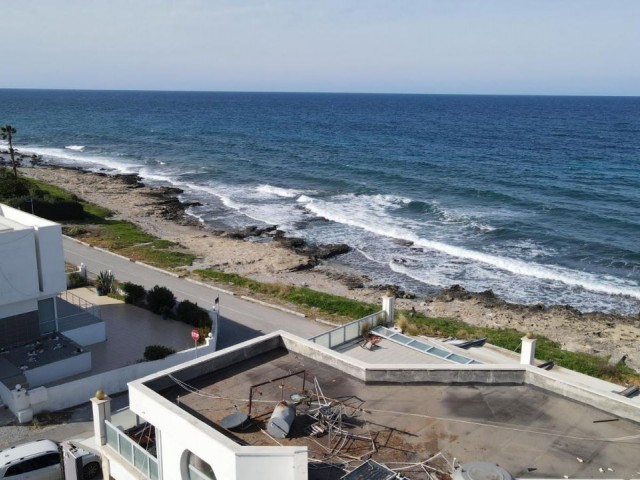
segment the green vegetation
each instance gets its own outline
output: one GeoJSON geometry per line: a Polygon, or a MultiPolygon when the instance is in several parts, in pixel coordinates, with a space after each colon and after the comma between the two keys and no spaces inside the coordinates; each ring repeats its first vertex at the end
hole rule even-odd
{"type": "Polygon", "coordinates": [[[135,260],[163,268],[174,268],[192,264],[196,256],[185,251],[176,243],[158,238],[146,233],[130,222],[111,219],[112,211],[81,200],[76,195],[58,187],[43,182],[22,177],[15,177],[8,169],[0,167],[0,201],[12,206],[48,219],[65,223],[64,233],[70,236],[77,237],[90,244],[106,248],[135,260]]]}
{"type": "Polygon", "coordinates": [[[121,285],[121,288],[124,293],[124,299],[125,303],[135,305],[142,305],[146,297],[146,291],[144,287],[140,285],[130,282],[126,282],[121,285]]]}
{"type": "MultiPolygon", "coordinates": [[[[492,344],[512,351],[516,350],[520,345],[524,333],[513,329],[494,329],[469,325],[459,320],[443,318],[429,317],[418,313],[409,319],[409,312],[399,312],[398,324],[408,335],[427,335],[463,338],[476,338],[487,337],[487,341],[492,344]]],[[[632,383],[640,385],[640,374],[622,363],[615,366],[608,365],[607,358],[562,350],[559,344],[543,336],[536,336],[537,340],[536,353],[536,358],[543,361],[551,361],[560,366],[594,377],[617,383],[632,383]]]]}
{"type": "Polygon", "coordinates": [[[72,272],[67,275],[67,289],[73,289],[85,286],[87,285],[87,281],[81,276],[79,272],[72,272]]]}
{"type": "Polygon", "coordinates": [[[177,305],[176,312],[176,318],[177,320],[196,327],[208,327],[210,331],[212,325],[212,321],[207,310],[188,300],[184,300],[177,305]]]}
{"type": "Polygon", "coordinates": [[[330,315],[337,320],[347,321],[367,316],[380,310],[379,306],[313,290],[305,287],[297,287],[274,283],[263,283],[232,273],[226,273],[208,269],[200,269],[193,272],[202,278],[232,285],[256,294],[264,295],[294,304],[307,309],[314,309],[325,314],[330,315]]]}
{"type": "Polygon", "coordinates": [[[154,313],[164,315],[162,316],[168,315],[171,310],[176,305],[176,299],[173,293],[168,288],[156,285],[147,292],[147,305],[150,311],[154,313]]]}
{"type": "Polygon", "coordinates": [[[13,135],[17,132],[16,129],[9,124],[5,124],[4,126],[0,127],[0,136],[3,140],[7,140],[9,147],[9,151],[12,163],[13,170],[15,179],[19,178],[18,177],[15,158],[15,152],[13,146],[13,135]]]}
{"type": "Polygon", "coordinates": [[[99,296],[100,295],[107,295],[113,292],[114,288],[115,277],[109,269],[108,271],[101,271],[98,275],[94,283],[99,296]]]}
{"type": "Polygon", "coordinates": [[[145,348],[144,355],[144,360],[149,361],[159,360],[164,358],[169,355],[176,353],[175,349],[162,345],[149,345],[145,348]]]}

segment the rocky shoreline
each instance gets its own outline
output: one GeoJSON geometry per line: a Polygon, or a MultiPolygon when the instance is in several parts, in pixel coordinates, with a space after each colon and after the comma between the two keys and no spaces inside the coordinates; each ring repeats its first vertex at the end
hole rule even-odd
{"type": "Polygon", "coordinates": [[[419,298],[392,285],[373,285],[370,278],[358,272],[346,270],[327,260],[350,251],[347,244],[311,245],[301,238],[289,237],[275,226],[254,226],[239,230],[212,230],[185,212],[189,206],[178,199],[182,190],[171,187],[147,187],[136,174],[116,174],[88,172],[82,169],[50,166],[20,169],[24,175],[54,184],[73,192],[83,199],[114,211],[115,217],[133,222],[149,233],[181,244],[198,256],[194,268],[209,267],[250,277],[257,280],[308,286],[313,289],[378,304],[382,292],[390,289],[397,294],[400,308],[415,309],[428,315],[456,318],[470,324],[498,328],[510,328],[542,334],[560,343],[569,350],[616,357],[627,355],[627,365],[640,370],[640,355],[637,351],[640,338],[640,315],[632,316],[598,313],[583,313],[568,306],[519,305],[509,303],[497,297],[490,291],[478,293],[468,292],[459,286],[452,286],[429,298],[419,298]]]}

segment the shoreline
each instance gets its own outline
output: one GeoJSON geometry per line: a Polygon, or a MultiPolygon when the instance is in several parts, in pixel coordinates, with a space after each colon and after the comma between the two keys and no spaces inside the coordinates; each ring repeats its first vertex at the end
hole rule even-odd
{"type": "MultiPolygon", "coordinates": [[[[364,287],[370,281],[365,275],[342,268],[326,260],[345,251],[345,244],[331,245],[309,250],[307,245],[273,228],[243,231],[215,231],[186,213],[186,206],[177,198],[181,190],[170,187],[150,187],[140,183],[136,175],[100,173],[64,166],[20,167],[23,175],[53,184],[74,193],[84,200],[112,210],[115,218],[129,221],[152,235],[178,243],[198,257],[190,269],[207,267],[252,278],[259,281],[292,284],[345,297],[377,304],[388,285],[377,288],[364,287]]],[[[560,343],[567,350],[606,356],[627,355],[626,364],[640,371],[640,354],[636,354],[640,331],[640,315],[624,315],[594,312],[585,314],[569,306],[517,305],[498,299],[491,291],[478,293],[468,292],[461,287],[453,286],[427,298],[398,298],[398,308],[409,310],[413,307],[425,315],[455,318],[473,325],[497,328],[509,328],[541,334],[560,343]]]]}

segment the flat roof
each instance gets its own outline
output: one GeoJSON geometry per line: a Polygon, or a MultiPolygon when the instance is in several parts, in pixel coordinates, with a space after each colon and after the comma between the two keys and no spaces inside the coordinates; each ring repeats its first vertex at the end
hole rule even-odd
{"type": "Polygon", "coordinates": [[[33,227],[26,226],[20,223],[10,219],[0,214],[0,233],[5,231],[22,230],[27,229],[33,227]]]}
{"type": "Polygon", "coordinates": [[[636,457],[640,441],[637,424],[599,410],[527,385],[452,385],[384,383],[368,384],[328,365],[281,347],[158,392],[167,399],[180,405],[184,411],[244,445],[307,446],[309,459],[309,478],[338,479],[370,458],[392,469],[402,468],[402,474],[411,479],[429,478],[426,470],[418,464],[436,456],[428,465],[434,468],[447,468],[447,462],[494,461],[515,476],[557,478],[563,477],[600,478],[610,467],[617,478],[632,478],[638,474],[629,460],[636,457]],[[268,425],[275,405],[283,400],[291,402],[293,393],[306,397],[296,408],[296,416],[287,439],[268,436],[268,425]],[[222,419],[238,412],[250,414],[251,423],[230,432],[220,426],[222,419]],[[326,399],[325,410],[320,413],[318,397],[326,399]],[[321,429],[330,424],[332,433],[321,429]],[[322,424],[317,418],[332,418],[322,424]],[[249,411],[249,398],[253,400],[249,411]]]}

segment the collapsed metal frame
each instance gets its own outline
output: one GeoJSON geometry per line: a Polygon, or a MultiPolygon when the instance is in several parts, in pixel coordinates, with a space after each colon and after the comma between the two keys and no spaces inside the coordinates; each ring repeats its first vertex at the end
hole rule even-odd
{"type": "MultiPolygon", "coordinates": [[[[302,382],[302,387],[301,391],[304,392],[306,385],[306,370],[301,370],[257,384],[255,384],[250,386],[249,399],[248,412],[248,416],[251,417],[252,406],[253,402],[253,395],[254,389],[258,388],[262,386],[272,384],[281,380],[302,374],[303,375],[302,382]]],[[[281,401],[284,401],[284,384],[282,384],[281,387],[282,396],[281,401]]]]}

